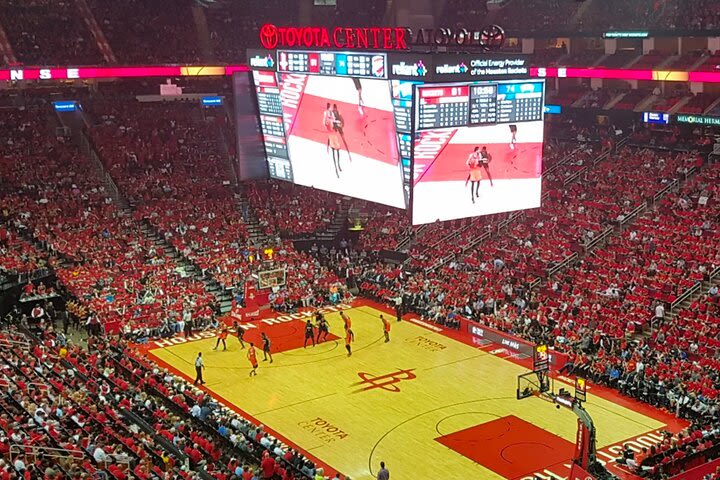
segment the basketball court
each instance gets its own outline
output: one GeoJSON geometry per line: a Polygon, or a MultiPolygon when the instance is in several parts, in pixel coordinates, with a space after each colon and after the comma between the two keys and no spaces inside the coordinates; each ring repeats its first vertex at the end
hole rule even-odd
{"type": "MultiPolygon", "coordinates": [[[[375,479],[380,460],[386,462],[394,478],[512,479],[531,478],[564,478],[574,449],[577,420],[573,413],[537,398],[516,401],[516,376],[529,371],[526,365],[496,345],[477,346],[462,333],[426,324],[408,315],[398,323],[389,309],[361,300],[347,310],[355,336],[352,356],[348,357],[344,347],[342,322],[336,308],[326,311],[332,339],[313,347],[303,348],[305,319],[302,313],[255,321],[244,336],[258,347],[261,331],[271,338],[274,363],[263,362],[260,348],[258,376],[249,378],[250,365],[236,338],[228,337],[228,351],[212,351],[216,340],[207,333],[197,336],[198,340],[175,339],[148,345],[148,356],[190,379],[194,379],[194,359],[201,350],[206,363],[205,388],[223,404],[261,423],[285,442],[304,451],[321,465],[357,480],[375,479]],[[390,343],[384,342],[380,313],[391,319],[390,343]]],[[[676,431],[684,425],[669,415],[619,396],[601,387],[591,386],[585,406],[597,426],[598,459],[608,460],[617,456],[618,445],[631,438],[638,447],[653,442],[661,429],[676,431]]],[[[555,378],[555,388],[563,387],[563,380],[555,378]]]]}

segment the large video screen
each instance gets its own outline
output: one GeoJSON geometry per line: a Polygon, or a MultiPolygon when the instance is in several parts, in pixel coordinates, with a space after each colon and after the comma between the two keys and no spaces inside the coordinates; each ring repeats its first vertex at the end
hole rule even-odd
{"type": "Polygon", "coordinates": [[[492,82],[465,84],[438,84],[417,86],[415,93],[415,135],[413,147],[413,180],[412,221],[414,225],[538,207],[541,201],[544,86],[542,81],[492,82]]]}
{"type": "Polygon", "coordinates": [[[370,78],[330,76],[254,71],[254,75],[263,135],[270,176],[299,184],[401,208],[406,208],[406,194],[403,185],[403,173],[393,112],[392,90],[390,81],[370,78]]]}

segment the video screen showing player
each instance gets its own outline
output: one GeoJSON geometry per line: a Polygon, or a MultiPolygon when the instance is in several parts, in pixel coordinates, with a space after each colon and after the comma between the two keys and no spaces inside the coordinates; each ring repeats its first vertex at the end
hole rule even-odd
{"type": "Polygon", "coordinates": [[[543,121],[430,130],[419,133],[414,143],[414,185],[412,219],[413,225],[539,207],[541,198],[542,149],[543,145],[543,121]]]}
{"type": "Polygon", "coordinates": [[[358,78],[281,74],[279,84],[288,149],[295,183],[401,208],[406,208],[389,81],[358,78]]]}

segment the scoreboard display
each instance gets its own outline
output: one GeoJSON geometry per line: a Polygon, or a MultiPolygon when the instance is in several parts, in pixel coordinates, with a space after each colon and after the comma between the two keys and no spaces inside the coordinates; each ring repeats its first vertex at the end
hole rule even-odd
{"type": "Polygon", "coordinates": [[[387,79],[387,58],[385,54],[379,53],[310,52],[304,51],[292,51],[280,50],[277,54],[277,71],[283,73],[291,73],[314,74],[332,76],[346,76],[364,78],[387,79]]]}
{"type": "Polygon", "coordinates": [[[280,91],[276,76],[273,72],[259,71],[253,71],[253,79],[257,96],[260,124],[270,176],[274,178],[292,181],[293,180],[285,132],[280,91]]]}
{"type": "Polygon", "coordinates": [[[416,130],[426,130],[464,126],[537,121],[543,119],[544,93],[544,82],[504,82],[440,85],[424,85],[417,88],[416,130]]]}
{"type": "Polygon", "coordinates": [[[417,130],[444,128],[467,125],[469,113],[469,86],[439,86],[429,85],[418,88],[417,130]]]}
{"type": "Polygon", "coordinates": [[[411,216],[414,225],[539,207],[541,199],[542,154],[544,126],[544,81],[538,80],[498,81],[416,85],[414,98],[413,169],[411,216]]]}
{"type": "Polygon", "coordinates": [[[263,140],[268,174],[273,178],[400,208],[410,209],[413,225],[536,207],[540,206],[545,81],[530,78],[527,57],[517,54],[486,55],[474,54],[448,55],[412,52],[313,51],[300,49],[248,50],[257,104],[257,123],[263,140]]]}

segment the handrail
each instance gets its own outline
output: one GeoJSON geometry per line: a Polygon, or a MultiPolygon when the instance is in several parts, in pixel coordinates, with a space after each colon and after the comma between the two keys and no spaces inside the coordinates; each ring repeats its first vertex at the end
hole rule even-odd
{"type": "Polygon", "coordinates": [[[547,276],[550,277],[554,275],[561,270],[565,268],[579,258],[577,251],[564,259],[556,265],[552,267],[547,270],[547,276]]]}
{"type": "Polygon", "coordinates": [[[592,239],[588,244],[584,246],[586,253],[594,249],[600,242],[604,241],[607,237],[611,235],[613,231],[613,227],[607,227],[600,235],[592,239]]]}
{"type": "MultiPolygon", "coordinates": [[[[41,456],[45,458],[84,458],[84,452],[80,450],[74,450],[48,447],[36,445],[11,444],[9,453],[12,461],[14,460],[13,455],[20,455],[41,456]]],[[[129,460],[122,461],[114,460],[118,463],[130,464],[129,460]]]]}
{"type": "Polygon", "coordinates": [[[13,340],[5,338],[0,338],[0,345],[7,345],[11,346],[16,345],[24,347],[28,347],[32,344],[30,342],[24,341],[13,340]]]}
{"type": "Polygon", "coordinates": [[[574,181],[588,170],[588,166],[585,166],[574,173],[568,177],[563,181],[563,187],[566,186],[574,181]]]}
{"type": "Polygon", "coordinates": [[[720,276],[720,266],[719,266],[709,274],[708,279],[709,282],[713,282],[715,278],[716,277],[720,276]]]}
{"type": "Polygon", "coordinates": [[[652,201],[654,205],[666,195],[669,191],[673,189],[679,185],[679,180],[675,179],[655,194],[652,201]]]}
{"type": "Polygon", "coordinates": [[[639,205],[619,222],[619,226],[622,228],[628,223],[633,220],[648,207],[646,203],[643,203],[639,205]]]}
{"type": "Polygon", "coordinates": [[[670,311],[673,311],[687,299],[696,293],[702,286],[702,282],[698,281],[691,287],[685,291],[672,302],[670,307],[670,311]]]}

